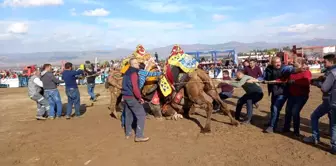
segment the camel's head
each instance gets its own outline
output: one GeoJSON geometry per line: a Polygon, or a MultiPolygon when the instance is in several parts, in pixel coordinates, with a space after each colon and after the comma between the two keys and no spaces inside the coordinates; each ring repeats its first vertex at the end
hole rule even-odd
{"type": "Polygon", "coordinates": [[[154,71],[155,69],[155,71],[161,67],[157,65],[159,64],[156,63],[154,58],[152,56],[150,59],[145,62],[146,68],[145,66],[145,70],[150,71],[154,71]]]}
{"type": "Polygon", "coordinates": [[[120,63],[114,63],[112,66],[113,69],[116,70],[120,70],[120,63]]]}

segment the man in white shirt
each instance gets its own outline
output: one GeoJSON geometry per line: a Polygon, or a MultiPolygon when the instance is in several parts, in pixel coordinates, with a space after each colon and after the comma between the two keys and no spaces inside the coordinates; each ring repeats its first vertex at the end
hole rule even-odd
{"type": "Polygon", "coordinates": [[[40,79],[40,73],[39,69],[38,69],[34,71],[33,70],[32,75],[28,82],[28,93],[29,97],[37,103],[37,112],[36,119],[39,120],[45,120],[46,113],[49,111],[49,104],[47,99],[43,97],[42,92],[43,83],[40,79]]]}

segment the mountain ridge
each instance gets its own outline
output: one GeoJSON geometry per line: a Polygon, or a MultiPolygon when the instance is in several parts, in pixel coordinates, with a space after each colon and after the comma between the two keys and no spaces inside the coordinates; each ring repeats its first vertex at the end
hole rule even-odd
{"type": "MultiPolygon", "coordinates": [[[[127,56],[131,54],[134,50],[123,48],[117,48],[119,49],[107,50],[78,51],[64,51],[46,52],[24,53],[20,53],[0,54],[0,65],[3,67],[17,67],[22,66],[22,64],[28,65],[37,64],[49,63],[59,65],[62,60],[66,60],[70,61],[75,64],[79,64],[84,62],[86,60],[94,61],[95,56],[99,58],[97,59],[104,60],[119,59],[127,56]]],[[[336,45],[336,39],[324,39],[317,38],[313,39],[295,43],[270,43],[263,41],[248,43],[240,42],[236,41],[232,41],[224,43],[214,44],[183,44],[179,45],[184,49],[185,52],[192,51],[213,50],[217,50],[234,49],[238,52],[245,52],[250,51],[255,49],[259,49],[282,48],[288,46],[297,45],[298,47],[311,46],[331,46],[336,45]]],[[[162,47],[160,47],[148,50],[149,53],[153,54],[157,52],[160,58],[166,58],[169,54],[173,45],[174,44],[162,47]]]]}

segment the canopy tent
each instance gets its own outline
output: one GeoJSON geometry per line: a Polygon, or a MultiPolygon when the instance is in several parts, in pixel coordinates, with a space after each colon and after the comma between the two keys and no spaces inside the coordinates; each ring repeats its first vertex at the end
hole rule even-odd
{"type": "Polygon", "coordinates": [[[222,57],[223,58],[229,58],[233,60],[235,64],[238,64],[238,58],[237,54],[234,49],[230,49],[226,50],[216,50],[204,51],[186,52],[186,54],[194,55],[197,60],[200,61],[202,57],[211,57],[214,62],[218,62],[218,59],[222,57]]]}

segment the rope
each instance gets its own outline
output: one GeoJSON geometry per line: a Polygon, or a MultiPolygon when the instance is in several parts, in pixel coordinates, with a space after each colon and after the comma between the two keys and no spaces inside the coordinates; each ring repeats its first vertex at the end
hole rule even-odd
{"type": "MultiPolygon", "coordinates": [[[[257,83],[272,84],[279,84],[284,83],[286,82],[281,82],[267,81],[257,81],[259,82],[255,82],[253,83],[257,83]]],[[[181,84],[190,82],[197,83],[212,82],[214,81],[212,80],[210,81],[190,81],[175,83],[173,84],[181,84]]],[[[220,83],[224,83],[228,82],[233,83],[237,83],[240,81],[219,81],[220,83]]]]}

